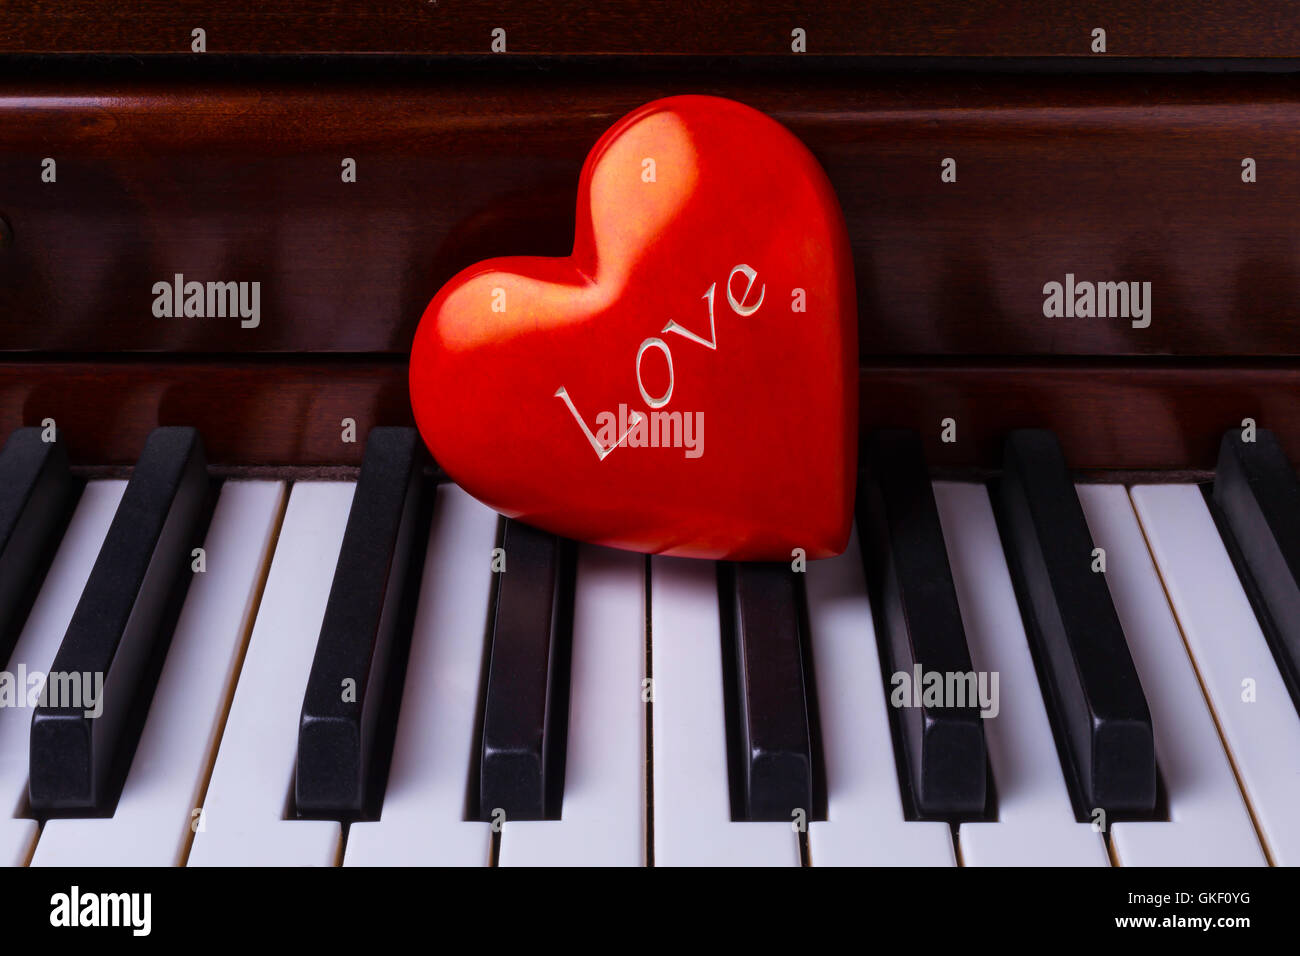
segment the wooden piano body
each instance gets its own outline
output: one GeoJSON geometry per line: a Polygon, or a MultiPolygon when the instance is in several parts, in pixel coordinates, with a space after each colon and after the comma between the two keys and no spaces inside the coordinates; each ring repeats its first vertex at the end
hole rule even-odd
{"type": "Polygon", "coordinates": [[[408,422],[404,359],[422,308],[450,275],[486,255],[568,253],[578,170],[588,149],[608,124],[638,103],[679,91],[731,95],[777,117],[809,145],[837,189],[851,234],[859,293],[863,432],[888,423],[919,429],[936,466],[991,466],[1008,427],[1052,427],[1076,468],[1125,470],[1210,468],[1221,431],[1249,417],[1276,431],[1292,457],[1300,456],[1296,355],[1300,355],[1300,307],[1295,210],[1300,199],[1300,87],[1286,67],[1294,25],[1267,2],[1185,21],[1153,4],[1136,25],[1106,4],[1070,5],[1070,17],[1029,4],[1019,21],[934,5],[818,5],[807,55],[790,54],[784,15],[730,3],[681,23],[635,20],[622,4],[569,18],[520,4],[505,56],[488,54],[491,4],[443,4],[425,34],[402,4],[382,5],[350,31],[304,1],[264,23],[195,5],[141,4],[131,16],[103,18],[79,3],[59,22],[8,15],[0,50],[14,50],[0,81],[0,431],[54,417],[77,464],[129,463],[154,424],[198,425],[218,466],[357,464],[361,446],[338,441],[341,418],[369,425],[408,422]],[[154,317],[152,286],[174,277],[262,282],[261,322],[154,317]],[[1072,275],[1081,281],[1150,281],[1151,321],[1044,316],[1044,286],[1072,275]],[[173,33],[191,7],[209,25],[210,53],[192,55],[173,33]],[[440,56],[320,58],[255,55],[336,50],[444,53],[440,56]],[[1114,23],[1107,55],[1088,54],[1086,23],[1114,23]],[[68,50],[153,54],[141,58],[42,54],[68,50]],[[356,182],[341,182],[343,159],[356,160],[356,182]],[[939,440],[945,418],[957,422],[955,443],[939,440]],[[57,162],[57,183],[42,182],[45,158],[57,162]],[[955,160],[956,181],[941,181],[941,162],[955,160]],[[1243,182],[1243,161],[1254,161],[1254,182],[1243,182]]]}

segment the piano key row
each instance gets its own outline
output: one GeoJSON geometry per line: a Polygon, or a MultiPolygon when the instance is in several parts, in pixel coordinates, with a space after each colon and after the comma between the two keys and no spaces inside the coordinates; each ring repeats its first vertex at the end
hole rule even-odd
{"type": "MultiPolygon", "coordinates": [[[[451,486],[438,487],[426,543],[420,539],[418,461],[407,431],[376,429],[359,482],[226,482],[202,542],[209,566],[190,583],[137,741],[110,727],[75,760],[61,762],[18,707],[0,708],[0,795],[12,809],[0,825],[0,859],[17,865],[482,864],[581,864],[932,865],[1230,863],[1300,863],[1300,721],[1274,654],[1206,500],[1195,485],[1054,487],[1027,467],[1000,514],[984,485],[924,481],[924,468],[880,466],[876,512],[844,554],[795,575],[783,566],[725,566],[571,546],[498,517],[451,486]],[[1077,738],[1059,668],[1072,641],[1104,656],[1074,678],[1085,683],[1133,670],[1129,715],[1145,709],[1164,799],[1153,814],[1107,821],[1105,838],[1093,824],[1098,774],[1116,770],[1094,755],[1081,775],[1078,760],[1094,751],[1124,755],[1119,779],[1144,781],[1130,735],[1077,738]],[[998,677],[997,715],[975,723],[977,759],[952,760],[890,704],[892,674],[933,659],[998,677]],[[1119,648],[1086,642],[1064,599],[1083,580],[1102,580],[1119,629],[1119,648]],[[1079,580],[1046,550],[1079,533],[1107,554],[1105,575],[1079,580]],[[78,801],[28,791],[39,760],[94,791],[78,801]],[[119,749],[134,758],[107,807],[102,784],[119,749]],[[1065,520],[1049,494],[1068,494],[1086,525],[1057,536],[1065,520]],[[390,705],[391,766],[377,780],[368,761],[387,762],[380,704],[390,705]],[[928,563],[951,573],[937,593],[912,577],[928,563]],[[918,620],[947,612],[948,653],[918,620]],[[914,609],[888,631],[881,615],[892,601],[914,609]],[[928,531],[940,534],[900,535],[908,517],[928,531]],[[404,588],[415,617],[401,624],[404,588]],[[882,560],[865,576],[862,554],[882,560]]],[[[177,431],[132,480],[87,482],[14,644],[8,672],[74,669],[94,657],[67,640],[86,597],[133,566],[156,575],[153,553],[202,447],[177,431]]],[[[129,645],[134,675],[163,633],[102,621],[100,645],[129,645]]],[[[0,472],[58,485],[30,447],[11,471],[7,445],[0,472]]],[[[160,607],[167,586],[141,581],[115,598],[160,607]]],[[[967,721],[973,706],[922,716],[967,721]]],[[[189,560],[188,541],[177,531],[167,547],[189,560]]],[[[909,443],[896,440],[889,460],[908,462],[909,443]]],[[[1267,513],[1280,492],[1253,501],[1267,513]]],[[[47,503],[35,527],[52,524],[47,503]]],[[[192,504],[182,525],[198,526],[192,504]]]]}

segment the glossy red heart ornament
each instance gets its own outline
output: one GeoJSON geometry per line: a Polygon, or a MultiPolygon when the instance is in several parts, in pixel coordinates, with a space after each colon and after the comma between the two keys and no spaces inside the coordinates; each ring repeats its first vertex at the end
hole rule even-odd
{"type": "Polygon", "coordinates": [[[439,465],[469,493],[504,514],[572,539],[646,552],[744,560],[790,560],[795,548],[814,558],[839,554],[847,543],[854,499],[857,435],[857,321],[852,264],[842,213],[826,176],[808,150],[780,124],[741,103],[707,96],[681,96],[651,102],[618,121],[593,147],[581,173],[573,254],[566,258],[499,258],[478,263],[455,276],[430,303],[415,334],[410,367],[411,398],[417,425],[439,465]]]}

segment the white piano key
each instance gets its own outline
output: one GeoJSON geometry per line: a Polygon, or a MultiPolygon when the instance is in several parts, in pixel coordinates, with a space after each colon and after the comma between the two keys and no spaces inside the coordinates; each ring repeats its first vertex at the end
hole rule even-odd
{"type": "Polygon", "coordinates": [[[1199,488],[1193,485],[1134,486],[1131,495],[1156,564],[1268,854],[1273,864],[1300,866],[1300,720],[1199,488]],[[1247,682],[1253,682],[1253,696],[1247,693],[1247,682]]]}
{"type": "MultiPolygon", "coordinates": [[[[909,822],[904,818],[871,606],[867,594],[856,529],[841,556],[809,563],[806,575],[806,593],[827,793],[827,820],[809,823],[809,853],[812,866],[952,866],[955,859],[950,827],[944,822],[909,822]]],[[[655,746],[658,750],[658,725],[656,720],[655,746]]],[[[654,663],[657,677],[659,666],[657,651],[654,663]]]]}
{"type": "Polygon", "coordinates": [[[654,859],[656,866],[799,866],[798,836],[791,824],[731,821],[721,655],[721,630],[716,565],[709,561],[654,557],[651,566],[651,619],[653,698],[654,859]]]}
{"type": "Polygon", "coordinates": [[[201,824],[194,836],[188,866],[334,865],[341,846],[341,826],[338,822],[284,819],[290,805],[301,706],[355,486],[345,482],[306,482],[292,486],[275,551],[203,805],[201,824]]]}
{"type": "Polygon", "coordinates": [[[285,493],[282,481],[230,482],[223,485],[204,544],[207,570],[195,575],[187,593],[142,734],[112,819],[63,819],[46,822],[32,861],[33,866],[174,866],[182,861],[191,836],[192,816],[200,801],[223,713],[236,673],[285,493]]]}
{"type": "Polygon", "coordinates": [[[1112,847],[1121,866],[1242,866],[1267,864],[1252,823],[1184,645],[1126,489],[1120,485],[1079,485],[1077,490],[1095,545],[1105,551],[1107,563],[1105,577],[1151,711],[1158,764],[1165,787],[1169,822],[1117,822],[1111,828],[1112,847]]]}
{"type": "Polygon", "coordinates": [[[487,866],[491,858],[491,825],[464,819],[471,766],[475,750],[475,728],[492,585],[491,555],[496,542],[498,515],[454,486],[443,484],[437,491],[389,776],[379,821],[351,824],[344,859],[344,866],[419,865],[487,866]]]}
{"type": "Polygon", "coordinates": [[[583,546],[579,549],[575,593],[570,697],[562,816],[558,821],[506,821],[502,827],[499,866],[636,866],[645,864],[645,704],[642,699],[645,657],[645,556],[598,547],[583,546]]]}
{"type": "Polygon", "coordinates": [[[998,674],[998,713],[983,722],[997,796],[998,822],[962,823],[957,833],[964,866],[1107,866],[1109,862],[1102,833],[1075,817],[988,493],[982,484],[935,482],[934,491],[973,665],[977,671],[998,674]]]}
{"type": "Polygon", "coordinates": [[[88,481],[5,668],[14,682],[13,691],[24,706],[0,706],[0,865],[24,866],[29,859],[39,830],[36,821],[19,817],[27,805],[28,760],[32,708],[26,705],[28,698],[28,676],[48,674],[113,518],[127,482],[115,481],[88,481]]]}

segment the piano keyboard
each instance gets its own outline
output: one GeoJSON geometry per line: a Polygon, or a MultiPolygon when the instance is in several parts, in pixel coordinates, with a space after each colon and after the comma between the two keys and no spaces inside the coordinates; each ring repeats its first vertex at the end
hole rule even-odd
{"type": "MultiPolygon", "coordinates": [[[[1288,556],[1248,555],[1255,578],[1245,579],[1200,485],[1067,484],[1033,516],[1044,553],[1070,530],[1051,525],[1081,508],[1118,624],[1118,656],[1098,666],[1136,672],[1139,712],[1148,713],[1160,794],[1153,810],[1099,819],[1083,805],[1074,747],[1094,748],[1088,783],[1100,789],[1133,769],[1107,760],[1141,760],[1140,723],[1070,743],[1069,698],[1033,635],[1053,631],[1052,612],[1070,640],[1072,570],[1053,572],[1056,589],[1033,593],[1031,617],[1015,575],[1034,581],[1025,552],[1011,546],[998,486],[897,475],[880,500],[887,520],[862,519],[845,554],[797,570],[645,556],[568,543],[502,519],[450,484],[423,489],[396,428],[372,435],[358,481],[225,480],[209,517],[173,523],[198,446],[181,430],[147,449],[131,480],[86,480],[65,523],[51,521],[43,492],[66,480],[24,429],[0,455],[0,562],[11,582],[30,577],[31,603],[12,614],[7,674],[45,674],[87,659],[86,628],[108,649],[104,715],[148,699],[144,719],[97,726],[64,707],[0,706],[0,859],[13,866],[748,865],[1288,865],[1300,863],[1300,718],[1287,681],[1292,661],[1261,623],[1253,579],[1270,607],[1288,556]],[[932,508],[942,533],[919,573],[900,559],[893,571],[949,579],[971,668],[999,678],[996,711],[975,728],[983,760],[955,760],[928,737],[913,738],[891,702],[892,646],[862,539],[918,521],[932,508]],[[171,625],[155,558],[195,560],[202,556],[171,625]],[[52,535],[46,559],[16,529],[52,535]],[[45,711],[64,722],[46,739],[33,732],[45,711]],[[942,793],[981,794],[946,809],[931,806],[942,793]],[[134,615],[124,625],[92,602],[108,601],[134,615]],[[151,652],[161,657],[155,685],[144,665],[151,652]]],[[[882,588],[916,605],[922,584],[910,578],[882,588]]],[[[913,650],[926,646],[915,613],[901,624],[913,650]]],[[[1277,501],[1255,502],[1266,518],[1277,501]]]]}

